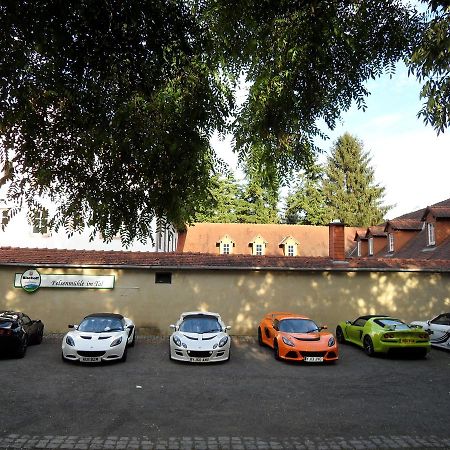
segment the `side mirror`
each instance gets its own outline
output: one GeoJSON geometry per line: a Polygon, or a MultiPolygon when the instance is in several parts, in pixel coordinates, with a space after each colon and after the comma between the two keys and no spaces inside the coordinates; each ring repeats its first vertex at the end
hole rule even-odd
{"type": "Polygon", "coordinates": [[[320,330],[324,330],[328,329],[327,325],[324,325],[320,327],[319,326],[320,330]]]}
{"type": "Polygon", "coordinates": [[[352,322],[349,320],[348,319],[345,323],[350,325],[352,322]]]}
{"type": "Polygon", "coordinates": [[[176,330],[176,326],[173,324],[172,324],[168,326],[170,327],[170,328],[174,330],[176,330]]]}
{"type": "Polygon", "coordinates": [[[227,331],[231,329],[231,326],[226,326],[225,329],[225,331],[227,331]]]}
{"type": "Polygon", "coordinates": [[[428,321],[426,322],[429,326],[431,322],[431,320],[428,320],[428,321]]]}
{"type": "Polygon", "coordinates": [[[75,325],[73,324],[69,324],[68,327],[70,329],[74,329],[75,327],[75,325]]]}

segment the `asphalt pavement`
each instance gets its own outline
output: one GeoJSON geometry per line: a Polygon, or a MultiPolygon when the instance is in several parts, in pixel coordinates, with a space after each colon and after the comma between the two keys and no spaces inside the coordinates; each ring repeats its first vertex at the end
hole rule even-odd
{"type": "Polygon", "coordinates": [[[426,359],[380,357],[368,358],[358,347],[341,346],[340,360],[333,365],[288,363],[276,361],[270,348],[260,348],[254,338],[234,338],[230,362],[212,365],[199,365],[171,362],[168,356],[168,338],[152,337],[138,338],[136,346],[129,349],[127,362],[96,365],[65,363],[61,361],[61,336],[45,336],[42,345],[30,346],[24,359],[1,357],[0,372],[2,387],[2,411],[0,423],[0,448],[49,448],[222,449],[321,448],[450,448],[450,353],[434,349],[426,359]]]}

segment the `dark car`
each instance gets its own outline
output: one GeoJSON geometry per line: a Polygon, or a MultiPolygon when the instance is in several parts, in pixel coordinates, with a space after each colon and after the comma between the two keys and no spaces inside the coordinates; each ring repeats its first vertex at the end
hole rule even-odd
{"type": "Polygon", "coordinates": [[[11,311],[0,311],[0,351],[5,352],[12,353],[18,357],[22,358],[25,354],[29,344],[38,344],[42,342],[44,325],[40,320],[31,320],[29,316],[21,312],[11,311]]]}

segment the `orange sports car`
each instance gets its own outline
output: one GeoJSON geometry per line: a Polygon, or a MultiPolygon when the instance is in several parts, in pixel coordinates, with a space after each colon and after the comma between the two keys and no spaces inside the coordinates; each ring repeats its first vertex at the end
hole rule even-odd
{"type": "Polygon", "coordinates": [[[326,326],[319,327],[314,321],[305,316],[284,312],[273,312],[266,315],[261,322],[258,328],[258,341],[261,346],[266,345],[274,349],[274,355],[276,359],[292,360],[310,362],[332,362],[338,360],[338,348],[336,340],[332,333],[326,331],[326,326]]]}

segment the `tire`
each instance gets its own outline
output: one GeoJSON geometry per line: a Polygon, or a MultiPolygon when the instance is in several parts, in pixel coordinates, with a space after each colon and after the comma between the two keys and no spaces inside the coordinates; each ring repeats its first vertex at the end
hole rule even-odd
{"type": "Polygon", "coordinates": [[[136,338],[136,331],[134,328],[133,333],[133,338],[130,344],[128,344],[128,347],[133,347],[135,346],[136,338]]]}
{"type": "Polygon", "coordinates": [[[367,335],[364,337],[363,344],[365,354],[371,357],[374,356],[374,348],[372,340],[370,337],[370,336],[367,335]]]}
{"type": "Polygon", "coordinates": [[[43,329],[41,329],[37,334],[35,338],[35,344],[41,344],[43,339],[43,329]]]}
{"type": "Polygon", "coordinates": [[[21,344],[21,346],[17,349],[16,356],[18,358],[22,358],[25,356],[27,349],[27,339],[25,339],[21,344]]]}
{"type": "Polygon", "coordinates": [[[341,344],[345,344],[346,342],[346,340],[342,329],[339,325],[336,329],[336,338],[337,342],[341,344]]]}
{"type": "Polygon", "coordinates": [[[127,358],[127,355],[128,349],[126,345],[121,359],[120,358],[120,362],[126,362],[127,358]]]}
{"type": "Polygon", "coordinates": [[[263,347],[264,345],[264,343],[262,339],[262,333],[260,328],[258,328],[258,342],[259,346],[263,347]]]}
{"type": "Polygon", "coordinates": [[[279,351],[279,349],[277,341],[275,339],[274,344],[274,357],[276,360],[280,360],[279,351]]]}

